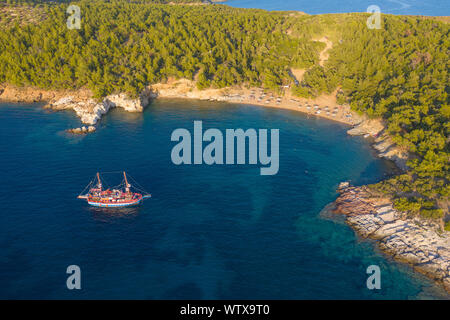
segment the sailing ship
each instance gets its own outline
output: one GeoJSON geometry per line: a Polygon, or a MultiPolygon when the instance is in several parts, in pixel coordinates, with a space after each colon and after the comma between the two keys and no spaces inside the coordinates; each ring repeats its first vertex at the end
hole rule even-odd
{"type": "Polygon", "coordinates": [[[123,180],[121,184],[111,189],[110,188],[104,189],[99,171],[97,172],[96,177],[93,181],[90,182],[78,197],[80,199],[85,199],[90,206],[113,208],[133,206],[138,205],[143,202],[144,199],[152,197],[146,191],[138,189],[136,186],[133,186],[129,183],[126,172],[123,172],[123,180]],[[141,192],[136,192],[132,191],[132,188],[136,189],[141,192]],[[84,195],[83,193],[86,189],[90,190],[84,195]]]}

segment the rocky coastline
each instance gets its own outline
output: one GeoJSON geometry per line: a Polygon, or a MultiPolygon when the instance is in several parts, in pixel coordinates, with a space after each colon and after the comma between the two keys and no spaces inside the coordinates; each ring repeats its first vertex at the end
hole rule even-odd
{"type": "MultiPolygon", "coordinates": [[[[380,194],[372,190],[367,186],[354,187],[348,182],[344,182],[339,185],[338,191],[339,195],[334,204],[334,213],[345,215],[346,223],[361,237],[375,240],[379,248],[386,254],[393,257],[397,261],[411,265],[415,271],[423,274],[440,284],[450,295],[450,232],[442,230],[441,226],[435,222],[416,217],[412,218],[394,208],[392,199],[385,195],[380,194]]],[[[365,119],[348,131],[348,135],[361,135],[365,137],[371,137],[373,147],[379,156],[393,161],[402,172],[407,170],[407,162],[411,156],[407,151],[397,146],[391,139],[386,131],[384,122],[379,119],[365,119]]]]}
{"type": "Polygon", "coordinates": [[[91,133],[96,131],[96,125],[103,115],[105,115],[110,109],[118,107],[123,109],[128,112],[142,112],[152,99],[156,97],[151,91],[145,90],[136,98],[131,98],[123,93],[108,95],[100,101],[94,99],[92,93],[88,90],[83,89],[74,91],[72,90],[46,90],[30,87],[24,88],[20,88],[8,85],[0,85],[0,101],[22,103],[32,103],[41,102],[45,103],[44,108],[57,111],[62,110],[73,110],[84,125],[78,128],[73,128],[65,131],[74,134],[84,134],[91,133]]]}
{"type": "Polygon", "coordinates": [[[100,103],[91,98],[89,99],[78,99],[71,96],[67,96],[51,102],[44,107],[54,110],[65,110],[70,109],[74,111],[80,119],[82,123],[88,125],[67,130],[69,133],[78,134],[84,134],[96,131],[96,125],[103,115],[113,108],[119,107],[128,112],[143,112],[144,108],[150,103],[151,95],[149,92],[143,92],[139,98],[133,99],[124,94],[118,94],[106,96],[100,103]]]}
{"type": "Polygon", "coordinates": [[[391,256],[397,261],[410,264],[414,270],[423,274],[432,279],[444,287],[446,291],[450,294],[450,232],[440,230],[439,225],[433,222],[417,218],[408,218],[405,214],[394,209],[391,199],[376,193],[366,186],[354,187],[347,182],[341,184],[338,190],[340,194],[335,203],[334,213],[346,215],[346,223],[354,229],[359,236],[376,240],[378,247],[385,253],[391,256]]]}

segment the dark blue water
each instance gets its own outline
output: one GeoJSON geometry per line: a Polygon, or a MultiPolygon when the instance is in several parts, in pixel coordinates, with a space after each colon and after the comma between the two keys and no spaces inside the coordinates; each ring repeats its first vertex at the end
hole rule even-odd
{"type": "Polygon", "coordinates": [[[225,4],[236,7],[245,8],[257,8],[269,10],[291,10],[302,11],[309,14],[338,13],[357,12],[366,12],[368,7],[372,5],[377,5],[382,13],[391,14],[414,15],[420,15],[443,16],[450,15],[450,2],[447,0],[379,0],[375,1],[371,0],[325,0],[321,1],[299,0],[227,0],[225,4]]]}
{"type": "MultiPolygon", "coordinates": [[[[390,170],[389,163],[376,159],[366,141],[346,135],[346,126],[324,120],[308,119],[301,114],[289,111],[238,105],[178,100],[161,100],[153,103],[143,114],[132,114],[114,110],[103,118],[97,132],[84,136],[69,136],[63,130],[80,124],[72,112],[48,112],[37,106],[0,105],[0,178],[2,189],[0,196],[0,298],[64,298],[123,298],[156,299],[166,298],[303,299],[346,298],[357,299],[441,297],[431,282],[413,274],[408,268],[389,261],[374,250],[373,243],[358,240],[351,229],[344,224],[324,218],[319,214],[324,206],[336,197],[334,190],[340,181],[349,179],[358,184],[378,181],[390,170]],[[276,176],[259,176],[259,166],[174,166],[170,158],[172,131],[177,128],[192,128],[194,120],[203,120],[203,128],[280,128],[280,170],[276,176]],[[97,171],[112,171],[125,170],[154,195],[140,207],[116,211],[93,209],[76,197],[97,171]],[[366,268],[373,263],[382,268],[382,289],[374,293],[366,288],[366,268]],[[73,264],[80,266],[82,274],[82,291],[69,291],[66,287],[66,267],[73,264]]],[[[104,174],[104,178],[110,186],[120,181],[120,176],[104,174]]]]}

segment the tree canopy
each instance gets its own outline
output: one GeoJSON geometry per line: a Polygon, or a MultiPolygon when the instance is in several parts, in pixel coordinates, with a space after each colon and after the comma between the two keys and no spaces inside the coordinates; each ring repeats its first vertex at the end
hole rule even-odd
{"type": "Polygon", "coordinates": [[[265,85],[270,88],[275,88],[289,77],[288,71],[290,65],[311,66],[318,60],[317,45],[311,38],[311,25],[304,25],[302,37],[292,38],[286,31],[297,19],[281,13],[271,13],[261,10],[245,10],[216,5],[196,6],[180,6],[114,1],[97,1],[78,1],[81,13],[81,29],[67,29],[66,22],[68,15],[66,11],[68,5],[46,5],[47,19],[37,24],[15,25],[0,36],[0,81],[22,86],[32,85],[44,88],[73,88],[88,87],[99,97],[117,91],[124,91],[135,95],[146,85],[162,81],[170,77],[194,79],[200,78],[199,86],[223,87],[244,83],[251,85],[265,85]]]}

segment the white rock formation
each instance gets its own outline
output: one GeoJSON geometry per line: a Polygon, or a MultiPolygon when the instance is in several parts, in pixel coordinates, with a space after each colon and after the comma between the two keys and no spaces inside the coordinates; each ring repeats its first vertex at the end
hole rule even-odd
{"type": "Polygon", "coordinates": [[[91,125],[95,125],[102,116],[108,112],[111,107],[110,103],[105,103],[105,100],[101,103],[97,103],[93,100],[89,100],[87,103],[82,102],[78,103],[73,109],[80,118],[83,123],[91,125]]]}
{"type": "MultiPolygon", "coordinates": [[[[145,106],[149,104],[152,96],[149,91],[145,91],[136,99],[131,99],[124,93],[106,96],[101,103],[99,103],[92,99],[86,100],[79,100],[71,96],[64,97],[50,104],[49,107],[56,110],[73,109],[76,113],[82,123],[92,126],[96,124],[101,118],[105,114],[112,108],[116,107],[120,107],[129,112],[142,112],[145,106]]],[[[87,132],[91,132],[95,130],[90,131],[86,128],[87,132]]]]}
{"type": "Polygon", "coordinates": [[[149,98],[147,94],[143,94],[137,99],[131,99],[125,94],[121,93],[121,94],[110,95],[106,97],[104,101],[109,103],[113,107],[120,107],[129,112],[142,112],[145,106],[149,104],[149,98]]]}
{"type": "Polygon", "coordinates": [[[91,133],[95,131],[96,131],[96,127],[91,125],[92,126],[83,126],[78,128],[68,129],[67,132],[74,134],[84,134],[91,133]]]}
{"type": "Polygon", "coordinates": [[[346,132],[350,135],[363,135],[368,134],[372,136],[376,136],[380,134],[384,129],[384,125],[383,125],[382,121],[375,119],[367,119],[363,121],[362,121],[351,129],[346,132]]]}

